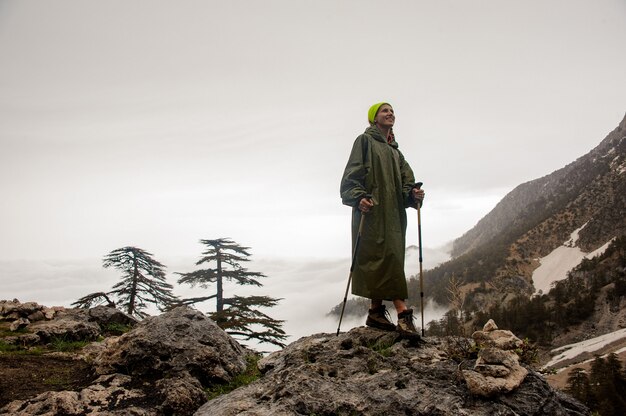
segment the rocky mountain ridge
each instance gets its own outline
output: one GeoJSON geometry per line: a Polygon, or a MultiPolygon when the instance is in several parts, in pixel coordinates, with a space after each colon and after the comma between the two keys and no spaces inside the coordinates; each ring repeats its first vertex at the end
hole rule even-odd
{"type": "MultiPolygon", "coordinates": [[[[13,383],[20,382],[19,371],[14,372],[12,381],[0,376],[0,415],[147,415],[332,415],[351,414],[374,415],[400,413],[414,415],[589,415],[589,411],[574,399],[552,388],[539,373],[520,361],[518,354],[521,341],[510,332],[499,330],[492,321],[471,339],[453,338],[427,338],[419,342],[404,341],[395,333],[360,327],[343,334],[318,334],[302,338],[283,349],[259,360],[249,360],[257,355],[240,345],[203,314],[189,307],[180,307],[137,323],[126,321],[124,314],[112,308],[100,307],[86,310],[60,308],[45,316],[45,308],[33,303],[22,304],[16,301],[0,301],[0,322],[6,327],[21,319],[30,320],[20,329],[17,324],[2,337],[1,344],[20,346],[31,343],[25,350],[39,346],[47,338],[39,327],[46,326],[51,337],[74,338],[86,337],[90,342],[70,359],[91,367],[92,377],[83,385],[71,390],[46,391],[31,397],[23,397],[7,402],[6,397],[13,383]],[[258,372],[257,379],[208,401],[207,390],[231,383],[250,370],[251,362],[258,372]],[[121,318],[132,328],[120,335],[102,337],[103,329],[121,318]],[[79,330],[86,327],[99,328],[97,334],[79,330]]],[[[25,360],[29,355],[1,352],[0,366],[8,359],[25,360]]],[[[39,362],[45,366],[46,355],[39,362]]]]}
{"type": "Polygon", "coordinates": [[[586,254],[604,245],[616,237],[626,235],[626,118],[593,150],[564,167],[546,176],[520,185],[504,197],[500,203],[470,230],[454,242],[452,251],[453,259],[425,273],[428,292],[440,303],[449,303],[449,285],[452,278],[461,283],[461,291],[469,295],[477,290],[497,292],[498,296],[481,296],[485,301],[479,307],[484,309],[494,302],[506,302],[518,294],[532,295],[535,291],[532,279],[533,273],[540,264],[539,260],[570,240],[572,232],[577,231],[578,237],[574,244],[586,254]]]}
{"type": "Polygon", "coordinates": [[[453,242],[452,255],[458,257],[490,241],[508,229],[530,229],[543,223],[551,217],[560,216],[564,226],[552,227],[549,240],[546,245],[539,248],[537,252],[544,255],[566,239],[565,237],[575,229],[587,224],[580,234],[582,248],[589,252],[603,244],[616,234],[624,233],[626,229],[626,220],[624,215],[624,183],[623,174],[626,170],[626,116],[620,123],[597,147],[568,165],[546,176],[521,184],[504,197],[497,205],[470,230],[453,242]]]}

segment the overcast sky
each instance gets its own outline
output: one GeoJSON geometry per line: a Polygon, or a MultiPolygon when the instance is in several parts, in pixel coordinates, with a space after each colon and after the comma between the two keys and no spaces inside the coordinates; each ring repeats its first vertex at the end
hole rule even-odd
{"type": "MultiPolygon", "coordinates": [[[[625,0],[345,1],[246,0],[236,1],[56,1],[0,0],[0,260],[6,261],[0,281],[17,283],[6,262],[99,259],[113,249],[132,244],[153,253],[158,260],[200,256],[199,239],[229,237],[251,249],[255,259],[350,257],[350,209],[340,204],[339,183],[352,143],[366,127],[366,111],[374,102],[389,101],[397,114],[395,130],[400,147],[427,192],[422,221],[424,247],[434,249],[466,232],[515,186],[557,170],[594,148],[621,121],[626,111],[626,4],[625,0]]],[[[417,243],[415,211],[410,211],[407,244],[417,243]]]]}

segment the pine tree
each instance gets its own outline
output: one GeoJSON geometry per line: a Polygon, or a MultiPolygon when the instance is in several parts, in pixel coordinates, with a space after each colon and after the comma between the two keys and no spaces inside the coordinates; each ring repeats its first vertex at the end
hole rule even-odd
{"type": "Polygon", "coordinates": [[[605,358],[597,357],[592,363],[590,381],[595,403],[589,407],[596,410],[603,416],[622,415],[626,413],[626,402],[623,397],[625,385],[623,377],[621,364],[616,354],[612,353],[605,358]]]}
{"type": "Polygon", "coordinates": [[[129,314],[141,318],[148,316],[144,311],[149,303],[154,304],[160,311],[173,304],[177,298],[172,292],[173,286],[165,281],[165,266],[153,258],[153,255],[139,248],[129,246],[114,250],[103,258],[103,268],[113,267],[123,272],[122,279],[108,292],[98,292],[87,295],[72,304],[81,307],[89,307],[106,300],[109,305],[113,304],[109,296],[116,298],[119,306],[129,314]]]}
{"type": "Polygon", "coordinates": [[[199,240],[206,248],[196,265],[211,264],[215,268],[206,268],[187,273],[178,273],[181,277],[177,282],[189,284],[193,287],[197,285],[205,289],[215,284],[215,292],[205,296],[181,300],[182,304],[194,304],[215,298],[216,306],[215,312],[209,314],[214,321],[228,333],[240,339],[247,340],[255,339],[263,343],[270,343],[284,348],[284,341],[287,336],[281,328],[284,321],[274,319],[258,310],[258,308],[275,306],[281,299],[264,296],[242,296],[224,297],[224,282],[229,281],[239,285],[250,285],[261,287],[259,279],[267,276],[258,272],[250,272],[240,264],[249,261],[249,247],[243,247],[227,238],[221,238],[213,240],[199,240]]]}
{"type": "Polygon", "coordinates": [[[605,360],[606,377],[609,379],[610,387],[609,394],[614,414],[618,415],[622,415],[626,414],[626,401],[624,397],[626,393],[626,381],[623,376],[622,371],[622,366],[617,355],[614,353],[609,353],[605,360]]]}
{"type": "Polygon", "coordinates": [[[568,377],[566,391],[575,398],[584,404],[589,405],[591,396],[590,385],[589,378],[584,370],[579,367],[575,367],[571,372],[568,377]]]}
{"type": "Polygon", "coordinates": [[[603,358],[597,355],[596,358],[592,361],[590,371],[589,378],[591,390],[590,391],[590,396],[588,405],[590,409],[597,410],[603,406],[606,407],[606,401],[605,397],[607,382],[606,377],[605,362],[603,358]]]}

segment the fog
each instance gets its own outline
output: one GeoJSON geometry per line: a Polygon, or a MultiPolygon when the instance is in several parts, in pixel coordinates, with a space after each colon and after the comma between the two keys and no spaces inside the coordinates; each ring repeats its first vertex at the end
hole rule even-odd
{"type": "MultiPolygon", "coordinates": [[[[274,259],[266,258],[256,259],[252,250],[251,261],[244,265],[248,270],[262,273],[267,276],[261,279],[262,287],[241,286],[225,283],[225,296],[264,295],[282,299],[276,307],[262,310],[273,318],[285,321],[283,328],[289,336],[286,342],[290,343],[302,337],[317,333],[336,333],[338,318],[327,314],[334,306],[342,302],[349,274],[350,258],[336,259],[274,259]]],[[[118,270],[101,268],[102,259],[94,259],[59,261],[0,261],[0,279],[4,282],[0,291],[0,299],[17,299],[22,302],[33,301],[43,305],[71,307],[71,303],[89,293],[111,290],[112,286],[120,280],[120,274],[118,270]]],[[[155,259],[166,265],[167,281],[174,286],[174,293],[182,298],[206,295],[215,292],[215,285],[206,289],[175,283],[179,277],[176,272],[185,273],[199,268],[195,264],[197,257],[160,258],[155,255],[155,259]]],[[[419,264],[416,246],[407,249],[406,268],[407,277],[419,275],[419,264]]],[[[423,252],[424,267],[432,267],[449,257],[445,252],[428,249],[423,252]]],[[[441,318],[447,309],[427,302],[424,315],[425,322],[441,318]]],[[[340,330],[346,331],[354,327],[364,325],[365,317],[344,316],[340,330]]],[[[272,351],[278,347],[268,344],[258,344],[250,341],[246,344],[261,351],[272,351]]],[[[208,301],[195,305],[197,309],[207,313],[214,310],[214,303],[208,301]]],[[[416,324],[420,322],[419,305],[414,305],[416,324]]],[[[159,314],[158,310],[150,308],[148,313],[159,314]]],[[[198,257],[202,247],[198,244],[198,257]]]]}

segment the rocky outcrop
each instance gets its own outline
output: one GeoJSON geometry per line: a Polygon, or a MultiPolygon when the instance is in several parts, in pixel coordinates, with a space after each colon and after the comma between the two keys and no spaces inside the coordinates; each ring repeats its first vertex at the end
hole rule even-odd
{"type": "Polygon", "coordinates": [[[282,350],[262,359],[258,364],[264,376],[253,383],[206,403],[196,412],[196,416],[248,414],[258,416],[306,414],[348,414],[371,415],[399,414],[422,415],[544,415],[589,415],[587,409],[576,401],[552,389],[540,375],[531,370],[518,387],[507,393],[503,391],[495,392],[488,398],[473,394],[459,369],[459,364],[448,357],[445,343],[442,339],[428,338],[426,343],[416,346],[392,333],[361,327],[340,335],[320,334],[300,339],[282,350]]]}
{"type": "Polygon", "coordinates": [[[0,410],[1,415],[23,416],[38,415],[84,415],[88,414],[109,415],[157,416],[162,415],[191,415],[200,405],[206,401],[206,396],[199,382],[191,378],[170,378],[157,381],[154,386],[155,392],[147,392],[145,388],[138,387],[138,383],[131,376],[120,374],[113,374],[100,376],[92,385],[80,391],[73,391],[47,392],[27,401],[14,401],[0,410]]]}
{"type": "Polygon", "coordinates": [[[24,416],[37,415],[84,415],[88,414],[113,415],[155,416],[160,414],[157,410],[151,409],[146,405],[150,403],[144,391],[133,387],[132,377],[120,374],[100,376],[91,386],[80,391],[51,391],[41,394],[30,400],[12,402],[0,410],[0,415],[24,416]]]}
{"type": "Polygon", "coordinates": [[[49,307],[41,305],[35,302],[29,302],[21,303],[18,299],[11,300],[0,300],[0,320],[6,320],[8,321],[17,320],[21,318],[27,319],[30,321],[48,320],[53,319],[57,312],[64,310],[66,309],[63,307],[49,307]]]}
{"type": "MultiPolygon", "coordinates": [[[[245,349],[202,313],[188,307],[179,307],[163,314],[143,320],[127,333],[89,344],[79,355],[87,363],[92,363],[95,374],[76,391],[48,391],[27,400],[14,400],[0,410],[0,415],[82,415],[87,414],[157,416],[168,415],[273,415],[319,414],[324,415],[348,414],[371,415],[399,414],[422,415],[589,415],[586,408],[568,396],[552,389],[538,373],[521,365],[513,350],[522,342],[510,332],[499,330],[492,321],[474,335],[475,347],[480,347],[477,360],[468,355],[460,358],[447,338],[427,338],[425,343],[400,339],[399,334],[362,327],[340,334],[319,334],[303,338],[260,360],[257,366],[262,375],[258,380],[207,402],[206,389],[230,382],[247,369],[247,360],[252,352],[245,349]]],[[[81,322],[107,322],[127,319],[112,310],[65,310],[49,322],[68,320],[70,316],[81,322]]]]}
{"type": "Polygon", "coordinates": [[[30,324],[28,329],[39,338],[39,343],[47,343],[54,339],[62,339],[66,341],[83,341],[81,340],[93,341],[97,339],[101,332],[100,326],[95,322],[91,320],[87,311],[79,309],[68,309],[57,312],[55,319],[37,321],[30,324]]]}
{"type": "Polygon", "coordinates": [[[136,319],[114,308],[101,306],[90,309],[70,309],[62,307],[48,307],[32,302],[21,303],[16,298],[11,301],[4,300],[0,301],[0,320],[9,321],[9,327],[10,331],[16,332],[16,336],[4,338],[4,342],[12,344],[28,345],[46,344],[57,338],[65,341],[93,341],[103,334],[112,325],[123,325],[131,327],[137,323],[136,319]],[[26,333],[18,333],[22,329],[27,329],[26,333]]]}
{"type": "Polygon", "coordinates": [[[80,391],[47,392],[29,400],[12,402],[0,410],[0,415],[50,415],[54,414],[73,415],[95,414],[126,415],[191,415],[207,400],[204,388],[229,381],[247,368],[247,356],[252,353],[241,346],[201,312],[188,307],[180,307],[161,315],[145,319],[128,332],[118,337],[110,337],[101,342],[91,344],[82,354],[92,360],[95,371],[100,375],[91,386],[80,391]]]}
{"type": "Polygon", "coordinates": [[[105,350],[100,352],[95,360],[96,371],[100,374],[108,374],[120,372],[133,376],[150,377],[158,379],[193,375],[204,385],[231,381],[235,376],[245,370],[247,364],[246,357],[248,353],[233,338],[229,336],[211,320],[199,311],[186,307],[179,307],[162,315],[145,319],[133,330],[111,341],[105,350]]]}
{"type": "Polygon", "coordinates": [[[131,327],[138,323],[137,319],[115,308],[106,306],[97,306],[88,310],[88,314],[91,320],[97,323],[101,328],[108,329],[115,325],[131,327]]]}

